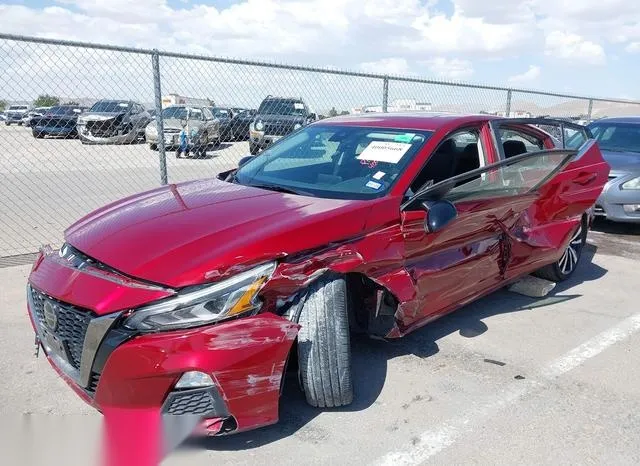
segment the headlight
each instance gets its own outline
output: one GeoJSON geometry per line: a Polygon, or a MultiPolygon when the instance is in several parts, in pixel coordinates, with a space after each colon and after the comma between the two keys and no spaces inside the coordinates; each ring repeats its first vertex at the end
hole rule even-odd
{"type": "Polygon", "coordinates": [[[301,128],[303,126],[299,123],[297,123],[296,125],[295,123],[294,130],[297,130],[301,128]]]}
{"type": "Polygon", "coordinates": [[[254,268],[217,283],[190,290],[154,304],[136,309],[125,322],[124,326],[130,329],[148,332],[195,327],[258,310],[261,304],[256,298],[263,285],[270,277],[275,269],[276,263],[272,262],[254,268]]]}
{"type": "Polygon", "coordinates": [[[262,131],[264,128],[264,123],[261,121],[257,121],[255,124],[255,129],[259,131],[262,131]]]}
{"type": "Polygon", "coordinates": [[[622,190],[639,190],[640,188],[640,177],[636,177],[636,178],[630,180],[622,184],[621,187],[622,190]]]}

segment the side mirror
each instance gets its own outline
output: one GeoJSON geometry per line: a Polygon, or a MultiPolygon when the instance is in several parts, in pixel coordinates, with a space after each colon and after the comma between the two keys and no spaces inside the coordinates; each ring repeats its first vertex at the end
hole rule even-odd
{"type": "Polygon", "coordinates": [[[424,226],[426,233],[432,233],[442,229],[457,217],[457,210],[454,204],[448,201],[442,200],[437,201],[426,201],[422,203],[422,206],[426,212],[426,218],[424,226]]]}
{"type": "Polygon", "coordinates": [[[254,158],[251,154],[240,159],[238,163],[238,167],[240,167],[242,166],[254,158]]]}

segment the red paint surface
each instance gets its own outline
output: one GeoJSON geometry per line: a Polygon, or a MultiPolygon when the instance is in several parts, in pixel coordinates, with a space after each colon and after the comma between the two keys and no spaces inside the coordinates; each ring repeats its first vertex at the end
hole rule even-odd
{"type": "MultiPolygon", "coordinates": [[[[83,218],[65,232],[67,241],[84,253],[128,275],[174,288],[214,281],[266,260],[282,260],[263,292],[265,303],[262,314],[203,328],[136,337],[114,350],[106,364],[93,402],[106,413],[114,412],[108,432],[121,437],[116,426],[137,413],[152,426],[155,414],[181,373],[195,369],[212,374],[240,431],[274,423],[278,418],[279,387],[286,359],[299,327],[274,313],[277,299],[290,297],[327,270],[362,273],[387,289],[398,299],[397,325],[388,336],[397,338],[504,285],[506,281],[531,272],[559,258],[583,212],[594,203],[607,179],[609,168],[596,148],[569,166],[535,194],[457,203],[458,217],[442,231],[427,234],[423,228],[426,212],[399,212],[403,194],[438,143],[453,130],[470,125],[480,128],[488,163],[497,161],[498,151],[492,146],[488,123],[493,117],[480,116],[414,117],[382,115],[378,118],[336,119],[335,124],[362,125],[434,130],[434,134],[386,197],[370,201],[327,200],[266,191],[209,179],[164,187],[111,204],[83,218]]],[[[125,286],[66,267],[51,257],[39,258],[29,281],[55,298],[104,314],[133,308],[166,296],[169,292],[125,286]]],[[[221,420],[208,420],[201,429],[216,432],[221,420]]]]}

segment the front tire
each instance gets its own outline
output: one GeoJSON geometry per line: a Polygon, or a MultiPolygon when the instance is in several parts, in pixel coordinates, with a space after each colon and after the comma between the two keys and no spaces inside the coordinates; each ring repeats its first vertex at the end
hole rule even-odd
{"type": "Polygon", "coordinates": [[[561,282],[566,280],[573,275],[580,261],[584,247],[586,242],[589,225],[588,218],[585,214],[582,218],[577,230],[574,232],[568,245],[560,259],[556,262],[548,265],[537,271],[535,275],[541,278],[555,282],[561,282]]]}
{"type": "Polygon", "coordinates": [[[353,399],[350,340],[347,301],[347,290],[345,277],[329,276],[318,280],[311,285],[306,299],[302,307],[299,322],[301,326],[298,336],[298,353],[301,388],[304,392],[308,404],[315,407],[330,408],[348,405],[353,399]]]}

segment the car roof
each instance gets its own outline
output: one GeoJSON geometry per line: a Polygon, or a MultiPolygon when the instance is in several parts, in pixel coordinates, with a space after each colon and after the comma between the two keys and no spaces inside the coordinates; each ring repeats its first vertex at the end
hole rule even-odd
{"type": "Polygon", "coordinates": [[[607,117],[596,120],[590,123],[595,124],[602,122],[613,123],[629,123],[640,124],[640,116],[626,116],[624,117],[607,117]]]}
{"type": "Polygon", "coordinates": [[[417,129],[435,131],[443,127],[455,124],[469,124],[480,123],[496,119],[504,119],[495,115],[479,114],[464,114],[421,112],[400,112],[388,113],[372,112],[372,113],[338,116],[325,119],[315,124],[326,124],[372,126],[391,127],[417,129]]]}

